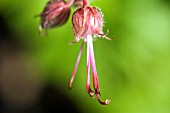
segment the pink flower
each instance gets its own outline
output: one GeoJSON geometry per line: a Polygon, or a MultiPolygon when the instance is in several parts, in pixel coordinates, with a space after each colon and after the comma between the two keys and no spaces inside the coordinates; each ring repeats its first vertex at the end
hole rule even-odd
{"type": "Polygon", "coordinates": [[[70,44],[72,44],[77,42],[81,39],[83,40],[82,43],[74,69],[72,76],[70,80],[69,88],[71,89],[72,84],[77,70],[81,55],[84,44],[84,42],[87,42],[87,72],[86,89],[87,93],[92,97],[96,96],[98,100],[98,102],[104,105],[105,105],[109,104],[110,100],[106,99],[104,102],[100,100],[100,89],[99,85],[98,76],[96,68],[94,53],[93,46],[93,36],[105,38],[105,39],[110,40],[103,31],[103,16],[99,9],[95,7],[91,7],[87,4],[89,0],[68,0],[66,3],[65,0],[50,0],[47,4],[43,11],[40,15],[41,19],[41,23],[39,27],[40,34],[42,34],[42,29],[45,28],[45,30],[49,29],[49,28],[62,26],[68,20],[70,13],[70,8],[72,5],[78,8],[73,14],[72,19],[72,28],[75,40],[70,44]],[[94,92],[90,87],[90,70],[92,67],[92,74],[93,84],[94,92]]]}
{"type": "Polygon", "coordinates": [[[111,39],[106,36],[108,34],[104,34],[102,29],[103,27],[103,16],[99,9],[98,9],[95,7],[91,7],[87,5],[83,5],[85,6],[82,8],[77,9],[74,13],[72,17],[72,26],[73,32],[75,39],[72,43],[75,43],[81,39],[83,40],[82,43],[78,57],[76,63],[72,76],[70,81],[69,88],[71,88],[74,77],[76,73],[77,69],[80,59],[82,53],[82,49],[84,45],[84,42],[87,42],[87,74],[86,89],[87,93],[92,97],[96,96],[100,104],[106,105],[109,104],[110,100],[106,99],[103,103],[100,99],[100,90],[99,85],[98,76],[96,68],[94,53],[93,46],[93,36],[101,37],[109,40],[111,39]],[[92,75],[94,91],[90,88],[90,68],[92,68],[92,75]]]}

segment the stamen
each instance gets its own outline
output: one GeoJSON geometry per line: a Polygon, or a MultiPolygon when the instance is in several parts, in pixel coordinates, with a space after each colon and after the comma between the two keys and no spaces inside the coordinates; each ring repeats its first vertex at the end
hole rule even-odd
{"type": "Polygon", "coordinates": [[[90,56],[89,52],[90,46],[89,48],[90,45],[88,40],[87,43],[87,78],[86,85],[86,89],[88,93],[91,97],[95,94],[94,91],[91,90],[90,85],[90,64],[91,66],[90,61],[90,56]]]}
{"type": "Polygon", "coordinates": [[[98,78],[96,67],[94,55],[93,44],[92,35],[87,35],[87,41],[89,44],[89,52],[90,58],[90,62],[92,66],[92,71],[93,83],[94,89],[99,89],[98,78]]]}
{"type": "Polygon", "coordinates": [[[96,96],[98,100],[99,103],[103,105],[108,105],[109,104],[111,100],[107,99],[103,102],[100,100],[100,95],[98,94],[96,94],[96,96]]]}
{"type": "Polygon", "coordinates": [[[93,81],[93,85],[95,92],[97,98],[99,103],[103,105],[105,105],[109,104],[110,100],[108,99],[106,99],[103,103],[100,99],[100,91],[98,77],[96,67],[94,55],[93,44],[92,35],[90,34],[91,35],[87,35],[87,44],[90,45],[86,47],[89,47],[89,51],[88,52],[90,53],[88,53],[90,57],[90,63],[92,66],[92,73],[93,81]]]}
{"type": "Polygon", "coordinates": [[[71,89],[72,84],[77,70],[81,56],[83,47],[84,45],[84,41],[83,39],[82,43],[78,56],[74,69],[74,70],[71,77],[69,85],[69,89],[71,89]]]}

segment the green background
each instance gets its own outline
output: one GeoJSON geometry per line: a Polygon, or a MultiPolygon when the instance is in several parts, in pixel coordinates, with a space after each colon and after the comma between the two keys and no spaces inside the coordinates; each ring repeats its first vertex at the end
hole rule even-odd
{"type": "MultiPolygon", "coordinates": [[[[86,73],[86,45],[85,45],[78,69],[75,78],[73,85],[73,89],[69,92],[68,87],[69,80],[73,71],[82,40],[76,43],[77,44],[68,45],[68,43],[74,40],[71,24],[71,16],[75,9],[73,7],[69,19],[62,27],[58,28],[50,29],[47,36],[40,36],[38,33],[38,27],[40,22],[40,18],[34,18],[34,16],[41,13],[47,2],[47,0],[0,0],[0,13],[5,19],[8,24],[10,30],[15,36],[14,40],[22,45],[23,49],[18,56],[22,59],[22,64],[24,61],[25,70],[23,79],[28,82],[38,85],[36,90],[39,92],[37,97],[34,101],[42,94],[42,88],[50,84],[59,89],[60,92],[72,101],[77,108],[83,113],[164,113],[170,113],[170,2],[167,0],[101,0],[91,0],[90,5],[100,8],[104,16],[104,20],[105,24],[103,29],[105,33],[109,29],[108,37],[113,38],[113,40],[111,41],[99,38],[94,43],[95,56],[100,85],[101,95],[101,99],[103,100],[107,98],[111,99],[111,103],[107,106],[103,106],[98,103],[96,99],[90,98],[85,89],[86,73]]],[[[2,89],[2,98],[8,98],[2,89]]],[[[0,48],[4,50],[0,54],[4,54],[5,47],[4,46],[0,48]]],[[[13,76],[13,80],[18,79],[13,76]]],[[[27,87],[23,87],[27,92],[27,87]]],[[[1,81],[1,86],[5,87],[2,83],[1,81]]],[[[16,100],[20,98],[15,97],[16,100]]],[[[3,64],[1,68],[3,69],[3,64]]],[[[2,101],[7,101],[7,99],[2,101]]]]}

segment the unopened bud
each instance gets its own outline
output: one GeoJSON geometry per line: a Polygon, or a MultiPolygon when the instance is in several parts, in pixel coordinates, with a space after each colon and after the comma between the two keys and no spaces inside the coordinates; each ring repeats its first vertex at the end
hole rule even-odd
{"type": "Polygon", "coordinates": [[[53,27],[57,27],[63,25],[68,20],[70,13],[70,9],[69,7],[65,7],[65,3],[67,3],[63,0],[50,0],[47,4],[40,16],[41,18],[40,30],[41,33],[42,28],[48,29],[53,27]]]}

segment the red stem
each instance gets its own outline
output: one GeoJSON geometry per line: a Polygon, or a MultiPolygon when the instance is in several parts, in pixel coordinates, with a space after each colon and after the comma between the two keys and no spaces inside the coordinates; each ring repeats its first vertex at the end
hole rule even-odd
{"type": "Polygon", "coordinates": [[[68,1],[65,5],[66,8],[68,8],[72,5],[75,0],[68,0],[68,1]]]}
{"type": "Polygon", "coordinates": [[[89,6],[88,5],[88,0],[83,0],[83,7],[89,6]]]}

